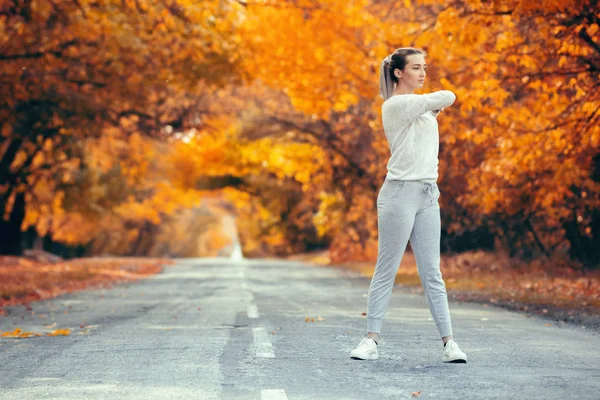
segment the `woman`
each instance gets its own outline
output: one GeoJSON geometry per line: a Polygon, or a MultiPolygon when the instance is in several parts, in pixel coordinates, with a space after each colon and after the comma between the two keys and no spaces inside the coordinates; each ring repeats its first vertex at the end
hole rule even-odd
{"type": "Polygon", "coordinates": [[[439,133],[436,117],[444,108],[452,105],[457,97],[451,91],[443,90],[424,95],[414,94],[415,89],[423,87],[426,74],[425,51],[414,48],[400,48],[381,62],[380,93],[384,100],[382,108],[382,123],[391,152],[387,167],[387,176],[377,198],[379,245],[377,263],[368,294],[367,335],[351,353],[352,359],[373,360],[378,358],[378,342],[384,316],[389,303],[395,278],[409,239],[415,255],[419,275],[430,310],[443,341],[444,347],[442,358],[444,362],[466,362],[467,358],[454,341],[445,286],[440,270],[440,242],[441,228],[438,198],[440,194],[436,183],[438,176],[439,133]]]}

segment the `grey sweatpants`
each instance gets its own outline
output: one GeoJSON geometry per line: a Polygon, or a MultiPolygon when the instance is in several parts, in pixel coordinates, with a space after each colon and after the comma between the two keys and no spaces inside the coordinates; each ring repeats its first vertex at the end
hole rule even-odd
{"type": "Polygon", "coordinates": [[[399,266],[409,240],[415,256],[419,275],[430,310],[441,337],[452,335],[452,330],[446,290],[440,269],[440,244],[441,226],[438,200],[440,193],[436,184],[417,181],[386,180],[381,188],[377,199],[379,244],[377,264],[370,286],[368,297],[367,328],[368,332],[380,333],[384,316],[390,300],[392,289],[399,266]]]}

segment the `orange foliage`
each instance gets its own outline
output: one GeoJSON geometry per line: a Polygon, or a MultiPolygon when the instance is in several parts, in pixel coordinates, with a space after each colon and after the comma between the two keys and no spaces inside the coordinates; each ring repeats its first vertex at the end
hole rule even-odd
{"type": "Polygon", "coordinates": [[[0,72],[14,78],[0,82],[2,93],[11,93],[0,100],[1,163],[0,211],[6,221],[18,220],[23,204],[26,211],[20,228],[34,227],[39,234],[70,245],[83,244],[93,251],[120,254],[191,254],[196,244],[179,245],[184,215],[198,218],[195,235],[205,235],[202,199],[216,196],[237,206],[239,230],[246,254],[285,254],[329,245],[333,259],[374,260],[377,238],[375,199],[383,179],[389,151],[382,132],[377,84],[379,61],[397,47],[414,45],[428,50],[429,77],[425,91],[447,88],[457,93],[458,101],[440,116],[440,184],[445,247],[482,246],[481,233],[516,256],[570,256],[591,265],[599,261],[600,149],[600,28],[592,0],[399,1],[395,2],[325,0],[177,1],[166,4],[145,0],[117,3],[60,0],[51,8],[46,1],[14,2],[15,8],[0,8],[2,56],[0,72]],[[169,233],[180,234],[169,242],[169,233]]]}
{"type": "Polygon", "coordinates": [[[445,232],[458,236],[483,226],[514,254],[567,254],[591,264],[598,261],[597,211],[600,207],[600,180],[593,174],[599,168],[600,126],[600,100],[597,89],[600,51],[599,19],[589,1],[547,1],[534,3],[522,1],[404,2],[402,7],[372,1],[350,2],[330,1],[283,2],[282,7],[270,1],[249,1],[242,30],[252,69],[262,81],[286,94],[294,108],[307,114],[303,121],[283,106],[276,119],[294,123],[297,132],[290,140],[315,135],[324,151],[343,155],[346,173],[331,179],[336,167],[334,163],[315,186],[323,201],[314,223],[322,235],[327,213],[328,198],[342,192],[342,220],[326,229],[332,236],[334,254],[344,257],[370,257],[367,243],[377,235],[374,227],[356,227],[355,219],[363,224],[375,218],[372,201],[382,179],[374,165],[385,163],[376,101],[378,64],[395,47],[413,45],[427,49],[430,77],[427,91],[445,87],[458,93],[458,103],[440,117],[442,149],[440,168],[445,232]],[[357,166],[372,173],[363,181],[352,163],[354,154],[349,147],[333,148],[364,135],[376,137],[362,151],[368,155],[357,166]],[[340,122],[356,108],[362,111],[352,132],[344,130],[340,122]],[[362,203],[350,187],[361,184],[367,188],[362,203]],[[328,124],[329,131],[314,129],[328,124]],[[268,19],[269,29],[262,28],[268,19]]]}
{"type": "Polygon", "coordinates": [[[0,252],[18,253],[20,249],[19,230],[34,226],[39,235],[70,245],[96,243],[96,251],[106,250],[119,254],[131,254],[140,251],[140,232],[163,222],[180,208],[192,206],[199,196],[188,189],[180,190],[162,173],[167,168],[157,160],[166,152],[165,140],[177,140],[181,131],[202,125],[202,95],[211,88],[238,79],[241,71],[237,68],[239,36],[236,32],[240,4],[217,1],[161,3],[145,0],[132,2],[56,0],[50,3],[42,0],[24,2],[8,0],[0,4],[0,76],[0,122],[0,217],[0,252]],[[105,234],[117,232],[122,248],[103,245],[105,234]],[[148,137],[160,140],[160,147],[148,137]]]}

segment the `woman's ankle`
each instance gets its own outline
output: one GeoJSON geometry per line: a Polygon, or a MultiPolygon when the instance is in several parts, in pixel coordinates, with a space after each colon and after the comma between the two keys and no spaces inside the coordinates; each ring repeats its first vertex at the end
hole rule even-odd
{"type": "Polygon", "coordinates": [[[379,334],[377,333],[372,332],[368,332],[367,334],[367,338],[374,340],[377,344],[379,340],[379,334]]]}

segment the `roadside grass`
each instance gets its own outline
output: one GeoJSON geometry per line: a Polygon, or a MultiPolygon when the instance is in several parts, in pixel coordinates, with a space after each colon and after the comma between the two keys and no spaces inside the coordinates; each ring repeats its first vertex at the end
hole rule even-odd
{"type": "Polygon", "coordinates": [[[146,258],[108,257],[98,257],[63,260],[56,262],[42,262],[22,257],[16,257],[2,256],[0,260],[0,315],[7,315],[4,307],[18,305],[25,305],[31,302],[55,297],[64,294],[89,288],[108,287],[116,283],[137,280],[160,272],[164,266],[172,263],[169,259],[146,258]]]}

